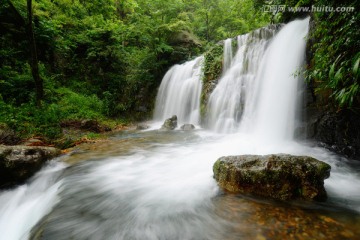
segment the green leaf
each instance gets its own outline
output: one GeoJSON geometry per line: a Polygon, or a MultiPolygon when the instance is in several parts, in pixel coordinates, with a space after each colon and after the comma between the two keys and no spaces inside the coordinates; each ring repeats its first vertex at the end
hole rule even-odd
{"type": "Polygon", "coordinates": [[[355,62],[354,66],[353,67],[353,74],[356,76],[358,72],[360,60],[360,58],[358,58],[355,62]]]}
{"type": "Polygon", "coordinates": [[[335,61],[331,66],[329,73],[329,77],[331,80],[334,76],[335,68],[335,61]]]}
{"type": "Polygon", "coordinates": [[[341,80],[343,76],[342,72],[343,68],[342,66],[336,73],[334,77],[336,84],[337,85],[340,80],[341,80]]]}

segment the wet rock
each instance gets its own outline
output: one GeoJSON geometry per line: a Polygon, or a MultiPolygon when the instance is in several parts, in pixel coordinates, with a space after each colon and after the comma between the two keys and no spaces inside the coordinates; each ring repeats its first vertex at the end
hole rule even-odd
{"type": "Polygon", "coordinates": [[[343,110],[338,112],[330,111],[326,111],[325,113],[316,115],[308,120],[308,129],[307,133],[308,137],[324,144],[323,146],[331,150],[344,155],[348,157],[360,160],[360,127],[359,129],[360,116],[359,114],[352,112],[348,110],[343,110]]]}
{"type": "Polygon", "coordinates": [[[214,177],[218,182],[221,187],[231,192],[240,193],[248,193],[260,196],[281,200],[300,199],[317,200],[321,201],[326,199],[327,195],[324,186],[324,180],[330,176],[330,165],[308,156],[296,156],[285,154],[275,154],[262,156],[258,155],[251,155],[229,156],[219,158],[213,166],[214,177]]]}
{"type": "Polygon", "coordinates": [[[177,126],[177,117],[178,116],[174,115],[172,117],[165,120],[163,125],[162,126],[160,130],[174,130],[177,126]]]}
{"type": "Polygon", "coordinates": [[[145,130],[149,128],[150,128],[150,126],[146,124],[140,123],[142,124],[138,124],[136,127],[136,130],[145,130]]]}
{"type": "Polygon", "coordinates": [[[139,106],[137,109],[138,113],[139,112],[145,113],[149,111],[148,110],[146,106],[139,106]]]}
{"type": "Polygon", "coordinates": [[[186,131],[194,130],[195,128],[196,127],[192,124],[185,124],[181,126],[180,129],[186,131]]]}
{"type": "Polygon", "coordinates": [[[0,145],[0,188],[7,188],[23,182],[29,178],[41,168],[44,163],[48,160],[61,154],[60,150],[52,147],[46,147],[24,146],[8,146],[0,145]]]}

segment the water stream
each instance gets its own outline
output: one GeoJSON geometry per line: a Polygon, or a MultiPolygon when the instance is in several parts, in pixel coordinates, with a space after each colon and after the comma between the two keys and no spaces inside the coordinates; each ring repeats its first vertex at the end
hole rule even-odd
{"type": "MultiPolygon", "coordinates": [[[[174,240],[201,239],[228,240],[237,239],[358,239],[360,220],[360,164],[356,161],[349,160],[309,143],[294,141],[292,137],[296,119],[296,99],[299,79],[291,75],[292,70],[273,73],[266,62],[286,64],[293,69],[301,65],[303,44],[309,19],[289,23],[274,37],[258,32],[257,36],[269,36],[264,38],[245,35],[238,38],[240,43],[231,65],[219,83],[236,80],[224,78],[231,73],[242,84],[234,83],[244,97],[237,97],[238,102],[244,109],[218,114],[221,124],[214,120],[212,129],[203,129],[199,127],[193,131],[125,131],[113,135],[110,140],[90,145],[82,145],[75,151],[51,162],[27,183],[14,189],[0,193],[0,240],[37,239],[62,240],[137,239],[141,240],[154,239],[174,240]],[[212,167],[217,158],[226,155],[251,154],[267,154],[271,153],[286,153],[312,156],[332,165],[331,177],[324,182],[329,199],[323,203],[297,201],[288,203],[266,200],[244,195],[226,194],[218,187],[213,177],[212,167]],[[262,115],[257,109],[266,108],[270,101],[274,104],[280,104],[274,116],[262,115]],[[291,82],[289,89],[280,86],[283,92],[289,90],[289,94],[284,95],[272,87],[277,86],[277,79],[291,82]],[[276,49],[283,47],[294,51],[288,54],[276,49]],[[276,136],[272,128],[279,129],[281,123],[286,130],[280,129],[276,136]],[[274,93],[264,96],[265,86],[274,93]],[[284,35],[292,36],[288,44],[284,35]],[[275,137],[272,141],[261,133],[275,137]],[[270,124],[269,129],[262,125],[270,124]],[[275,116],[280,122],[274,121],[275,116]],[[251,121],[256,127],[250,126],[251,121]]],[[[155,120],[161,120],[174,114],[183,122],[199,123],[199,87],[201,90],[201,57],[171,69],[165,77],[159,91],[155,120]]],[[[213,98],[209,108],[220,103],[213,98]]],[[[232,87],[224,87],[223,91],[232,91],[232,87]]],[[[222,105],[225,109],[232,104],[228,102],[222,105]]]]}

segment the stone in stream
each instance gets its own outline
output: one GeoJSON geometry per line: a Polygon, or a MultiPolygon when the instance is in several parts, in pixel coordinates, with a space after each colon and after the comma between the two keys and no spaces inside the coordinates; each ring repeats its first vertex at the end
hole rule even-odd
{"type": "Polygon", "coordinates": [[[219,158],[215,163],[213,167],[214,177],[218,182],[221,187],[231,192],[238,193],[249,193],[259,196],[282,200],[300,199],[315,200],[321,201],[326,200],[327,195],[324,186],[324,179],[329,177],[331,168],[328,164],[308,156],[296,156],[285,154],[274,154],[265,156],[257,155],[250,155],[228,156],[219,158]]]}
{"type": "Polygon", "coordinates": [[[165,120],[164,123],[160,129],[161,130],[174,130],[177,126],[177,117],[178,116],[174,115],[172,117],[165,120]]]}
{"type": "Polygon", "coordinates": [[[196,127],[192,124],[183,124],[180,128],[181,130],[186,131],[194,130],[195,128],[196,127]]]}
{"type": "Polygon", "coordinates": [[[24,146],[19,145],[17,146],[8,146],[0,145],[0,188],[8,188],[16,185],[21,183],[25,181],[38,171],[46,161],[61,154],[61,150],[51,147],[46,147],[24,146]]]}

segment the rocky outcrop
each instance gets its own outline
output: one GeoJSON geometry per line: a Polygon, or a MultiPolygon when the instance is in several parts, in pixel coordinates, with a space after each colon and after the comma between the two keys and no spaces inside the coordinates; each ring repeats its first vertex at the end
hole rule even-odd
{"type": "Polygon", "coordinates": [[[178,116],[174,115],[172,117],[165,120],[163,125],[162,126],[160,130],[174,130],[177,126],[177,117],[178,116]]]}
{"type": "Polygon", "coordinates": [[[183,124],[180,128],[181,130],[186,131],[190,131],[195,129],[195,126],[192,124],[183,124]]]}
{"type": "Polygon", "coordinates": [[[338,111],[340,112],[330,111],[326,111],[320,114],[312,116],[312,118],[309,118],[307,129],[307,136],[311,139],[313,139],[321,143],[322,146],[341,154],[354,159],[360,160],[360,130],[359,126],[360,120],[360,115],[357,114],[348,110],[338,111]]]}
{"type": "Polygon", "coordinates": [[[304,199],[325,200],[327,195],[324,186],[324,180],[330,176],[330,165],[308,156],[296,156],[284,154],[278,154],[274,155],[267,155],[263,156],[257,155],[247,155],[220,157],[213,166],[214,176],[218,183],[221,187],[231,192],[240,193],[247,193],[270,198],[282,200],[299,199],[304,199]]]}
{"type": "MultiPolygon", "coordinates": [[[[301,137],[305,137],[309,140],[313,140],[323,147],[352,159],[360,160],[360,127],[359,129],[360,118],[359,105],[360,99],[355,100],[351,110],[347,109],[340,109],[339,104],[335,102],[330,89],[325,88],[320,84],[327,81],[327,76],[323,76],[323,79],[309,79],[306,84],[306,94],[305,94],[303,114],[305,117],[302,131],[306,135],[301,137]]],[[[312,12],[309,24],[309,31],[307,40],[306,55],[306,60],[308,68],[312,68],[315,63],[314,58],[314,54],[318,47],[315,43],[319,42],[319,37],[316,31],[319,23],[319,19],[315,18],[312,12]]]]}
{"type": "Polygon", "coordinates": [[[0,145],[0,188],[7,188],[23,182],[29,178],[41,168],[44,163],[48,160],[61,154],[60,150],[52,147],[17,146],[8,146],[0,145]]]}

